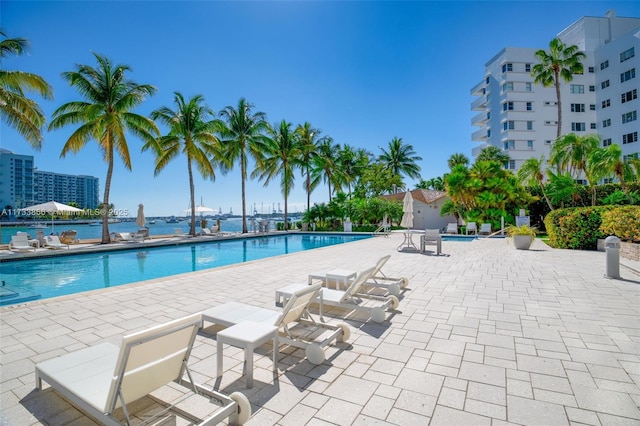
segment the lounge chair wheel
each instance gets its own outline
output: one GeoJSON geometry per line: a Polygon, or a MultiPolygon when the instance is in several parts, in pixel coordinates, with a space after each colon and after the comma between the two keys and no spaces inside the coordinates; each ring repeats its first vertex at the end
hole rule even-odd
{"type": "Polygon", "coordinates": [[[397,284],[392,284],[388,286],[388,291],[390,295],[397,296],[400,294],[400,289],[401,287],[397,284]]]}
{"type": "Polygon", "coordinates": [[[349,325],[343,322],[341,322],[336,325],[341,328],[342,332],[342,336],[338,338],[339,343],[340,342],[344,342],[348,341],[349,337],[350,337],[351,333],[349,325]]]}
{"type": "Polygon", "coordinates": [[[409,283],[409,279],[406,277],[401,277],[401,281],[402,283],[400,287],[402,288],[406,288],[407,287],[409,283]]]}
{"type": "Polygon", "coordinates": [[[307,346],[306,351],[306,357],[312,364],[317,365],[321,364],[325,359],[325,355],[323,350],[320,345],[314,343],[307,346]]]}
{"type": "Polygon", "coordinates": [[[238,425],[241,425],[247,422],[251,415],[251,406],[249,401],[247,397],[243,394],[239,392],[234,392],[228,396],[237,403],[238,407],[238,425]]]}
{"type": "MultiPolygon", "coordinates": [[[[384,321],[386,316],[384,308],[378,307],[371,309],[371,318],[374,322],[379,323],[385,322],[384,321]]],[[[391,296],[394,297],[396,296],[391,296]]]]}
{"type": "Polygon", "coordinates": [[[392,302],[391,308],[394,310],[396,310],[399,306],[399,298],[394,295],[389,296],[389,298],[392,302]]]}

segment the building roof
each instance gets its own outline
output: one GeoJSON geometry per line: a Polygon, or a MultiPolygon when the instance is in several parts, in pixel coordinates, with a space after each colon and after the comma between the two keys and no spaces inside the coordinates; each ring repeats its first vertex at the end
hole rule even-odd
{"type": "MultiPolygon", "coordinates": [[[[446,192],[435,190],[415,189],[410,191],[412,196],[414,200],[429,204],[447,196],[446,192]]],[[[402,201],[404,198],[406,192],[396,193],[397,194],[383,195],[382,197],[389,200],[402,201]]]]}

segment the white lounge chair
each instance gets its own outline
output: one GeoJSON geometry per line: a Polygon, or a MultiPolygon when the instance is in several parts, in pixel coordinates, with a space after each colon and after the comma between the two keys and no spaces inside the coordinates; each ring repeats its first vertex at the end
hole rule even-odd
{"type": "Polygon", "coordinates": [[[421,236],[420,242],[421,250],[422,254],[426,249],[426,245],[436,245],[436,254],[439,255],[441,254],[441,250],[442,240],[440,233],[438,229],[425,229],[425,234],[421,236]]]}
{"type": "Polygon", "coordinates": [[[369,280],[368,280],[361,286],[367,288],[381,288],[386,290],[389,295],[398,296],[402,289],[406,288],[409,282],[408,277],[399,277],[401,278],[390,277],[384,274],[382,268],[390,258],[390,254],[380,258],[376,264],[369,280]]]}
{"type": "Polygon", "coordinates": [[[209,228],[202,228],[200,236],[208,236],[215,237],[220,236],[220,233],[217,231],[213,231],[209,228]]]}
{"type": "MultiPolygon", "coordinates": [[[[356,310],[367,312],[373,321],[379,323],[383,322],[386,316],[385,311],[388,309],[396,310],[399,305],[399,300],[395,295],[382,296],[360,293],[361,288],[371,277],[376,267],[372,267],[359,273],[346,290],[344,291],[325,288],[322,292],[322,306],[336,307],[352,311],[356,310]]],[[[319,298],[314,301],[320,303],[319,298]]]]}
{"type": "Polygon", "coordinates": [[[481,235],[483,234],[490,235],[492,230],[491,229],[491,223],[482,223],[480,227],[479,234],[481,235]]]}
{"type": "Polygon", "coordinates": [[[457,223],[448,223],[446,231],[446,233],[451,234],[458,234],[458,227],[457,223]]]}
{"type": "Polygon", "coordinates": [[[121,406],[127,425],[132,422],[126,406],[171,382],[179,384],[196,393],[205,396],[218,403],[222,407],[208,414],[206,419],[196,419],[194,415],[181,410],[179,414],[200,425],[217,423],[229,417],[231,422],[240,424],[247,420],[251,413],[250,404],[244,395],[237,393],[227,396],[193,383],[187,363],[197,332],[202,321],[201,315],[196,314],[123,337],[120,348],[107,342],[63,355],[37,364],[35,368],[36,385],[41,390],[43,380],[73,404],[102,424],[109,425],[121,425],[114,415],[115,410],[121,406]],[[186,372],[188,379],[183,378],[186,372]]]}
{"type": "Polygon", "coordinates": [[[53,249],[61,249],[65,247],[69,250],[69,245],[67,244],[62,243],[57,235],[51,235],[45,237],[46,248],[53,249]]]}
{"type": "Polygon", "coordinates": [[[272,324],[280,329],[278,341],[305,350],[307,359],[314,364],[321,364],[325,358],[323,347],[330,345],[333,341],[344,342],[350,337],[350,329],[347,324],[341,323],[334,325],[316,322],[308,311],[309,304],[317,299],[322,288],[320,284],[310,286],[303,285],[291,295],[281,311],[276,311],[236,302],[230,302],[207,310],[202,313],[203,322],[209,322],[227,327],[247,321],[272,324]]]}
{"type": "Polygon", "coordinates": [[[26,251],[36,251],[36,247],[31,245],[28,239],[27,235],[22,234],[20,235],[15,235],[11,237],[11,241],[8,248],[12,251],[19,251],[17,252],[26,251]]]}
{"type": "Polygon", "coordinates": [[[466,226],[466,235],[468,235],[471,233],[476,234],[477,236],[478,230],[476,222],[468,222],[466,226]]]}

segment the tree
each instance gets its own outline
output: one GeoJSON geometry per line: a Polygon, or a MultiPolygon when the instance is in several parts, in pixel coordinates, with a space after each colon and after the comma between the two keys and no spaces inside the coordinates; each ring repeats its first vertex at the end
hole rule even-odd
{"type": "Polygon", "coordinates": [[[242,212],[242,233],[247,233],[246,212],[246,185],[248,161],[249,156],[259,163],[263,146],[267,138],[265,134],[269,128],[265,113],[261,112],[252,113],[253,105],[241,97],[236,108],[228,106],[219,113],[223,120],[220,124],[219,135],[221,143],[222,172],[226,172],[232,168],[237,160],[240,164],[241,172],[242,212]]]}
{"type": "Polygon", "coordinates": [[[339,187],[343,172],[338,166],[337,160],[340,150],[340,145],[335,143],[331,137],[325,137],[318,145],[317,155],[312,160],[312,167],[311,171],[312,179],[322,180],[327,184],[329,193],[329,201],[331,201],[334,189],[339,187]]]}
{"type": "Polygon", "coordinates": [[[148,96],[152,96],[156,91],[156,87],[149,85],[140,85],[126,78],[126,73],[132,69],[126,65],[113,65],[109,59],[94,53],[98,65],[97,69],[87,65],[78,65],[76,71],[64,72],[62,77],[83,96],[86,100],[68,102],[55,110],[48,130],[60,128],[70,124],[81,124],[67,140],[61,152],[61,157],[65,157],[67,153],[80,151],[91,139],[95,140],[104,154],[104,158],[108,165],[102,204],[102,244],[109,243],[108,216],[109,196],[115,156],[117,152],[127,170],[132,170],[132,165],[125,133],[129,132],[148,143],[152,143],[161,134],[152,119],[132,112],[132,109],[141,104],[148,96]]]}
{"type": "Polygon", "coordinates": [[[305,122],[303,125],[299,125],[296,129],[296,133],[299,135],[300,141],[300,168],[302,169],[305,180],[305,191],[307,195],[307,211],[310,207],[310,194],[317,185],[320,179],[312,179],[311,171],[313,159],[318,155],[318,142],[321,131],[313,127],[309,122],[305,122]]]}
{"type": "Polygon", "coordinates": [[[211,160],[217,155],[217,146],[218,140],[215,134],[217,127],[213,110],[205,105],[203,95],[197,95],[186,102],[181,92],[174,92],[174,98],[175,110],[165,106],[158,108],[151,113],[151,118],[160,122],[169,127],[169,133],[156,140],[146,144],[143,149],[152,148],[156,155],[156,166],[154,172],[156,176],[174,159],[181,153],[186,157],[189,182],[191,213],[191,222],[189,234],[195,237],[195,190],[193,178],[193,167],[194,163],[202,178],[214,180],[215,176],[214,167],[211,160]]]}
{"type": "Polygon", "coordinates": [[[588,160],[588,169],[592,175],[596,176],[602,179],[609,176],[614,176],[618,179],[623,190],[627,196],[631,200],[628,187],[627,182],[634,180],[635,176],[632,165],[624,161],[621,148],[616,144],[612,144],[605,148],[599,148],[592,151],[588,160]]]}
{"type": "Polygon", "coordinates": [[[554,210],[554,209],[548,196],[545,191],[543,166],[545,163],[545,159],[543,155],[539,159],[532,157],[524,161],[517,175],[520,182],[525,185],[532,187],[539,187],[550,210],[554,210]]]}
{"type": "Polygon", "coordinates": [[[469,159],[464,154],[458,153],[454,153],[456,154],[452,154],[448,160],[448,166],[451,170],[452,169],[457,165],[461,165],[466,166],[469,164],[469,159]]]}
{"type": "MultiPolygon", "coordinates": [[[[550,158],[550,162],[555,165],[560,173],[567,173],[575,179],[578,179],[582,174],[586,174],[587,163],[590,153],[599,147],[600,143],[600,139],[597,135],[591,134],[583,136],[579,136],[573,133],[571,133],[561,137],[555,141],[551,149],[550,158]]],[[[593,184],[590,180],[588,184],[593,184]]]]}
{"type": "Polygon", "coordinates": [[[360,175],[356,183],[353,196],[360,198],[371,198],[380,196],[380,195],[393,193],[394,189],[402,187],[402,183],[401,176],[395,174],[388,168],[384,165],[379,163],[374,163],[365,168],[360,175]]]}
{"type": "Polygon", "coordinates": [[[352,184],[355,184],[362,173],[370,164],[370,153],[362,148],[355,148],[346,144],[338,151],[337,167],[340,169],[341,173],[335,175],[338,179],[334,182],[337,183],[336,189],[341,190],[346,187],[350,197],[352,184]]]}
{"type": "Polygon", "coordinates": [[[442,177],[438,177],[434,178],[431,178],[427,180],[420,180],[416,187],[417,188],[422,189],[442,191],[445,191],[445,186],[444,181],[442,177]]]}
{"type": "Polygon", "coordinates": [[[421,161],[423,157],[417,156],[411,144],[403,144],[402,138],[395,137],[388,143],[388,151],[381,147],[382,153],[377,160],[380,164],[381,163],[391,170],[393,174],[400,176],[406,175],[408,178],[420,179],[420,167],[416,163],[417,161],[421,161]]]}
{"type": "MultiPolygon", "coordinates": [[[[0,69],[0,113],[2,120],[10,127],[14,128],[20,135],[24,137],[31,146],[38,150],[42,147],[42,137],[41,128],[45,125],[46,119],[39,105],[34,101],[25,96],[25,92],[36,92],[45,99],[53,99],[53,89],[43,78],[35,74],[18,71],[11,71],[0,69]]],[[[21,38],[9,38],[0,30],[0,35],[3,39],[0,43],[0,60],[10,55],[21,55],[25,53],[28,47],[28,40],[21,38]]]]}
{"type": "Polygon", "coordinates": [[[481,150],[479,154],[476,159],[476,162],[481,161],[495,161],[503,165],[507,165],[510,159],[509,155],[505,153],[495,146],[490,145],[481,150]]]}
{"type": "Polygon", "coordinates": [[[302,165],[301,158],[301,149],[299,139],[299,134],[292,129],[292,124],[283,119],[279,124],[274,125],[269,131],[271,138],[265,143],[261,160],[258,167],[252,172],[252,177],[258,177],[265,180],[264,185],[267,186],[273,178],[280,176],[280,183],[281,191],[284,197],[284,222],[286,231],[288,224],[288,200],[291,190],[294,186],[294,169],[302,165]]]}
{"type": "Polygon", "coordinates": [[[541,84],[545,87],[555,86],[557,102],[557,114],[558,118],[557,133],[557,138],[560,138],[562,131],[562,105],[560,91],[560,78],[565,82],[569,82],[573,80],[573,75],[583,73],[583,65],[581,61],[587,56],[584,52],[579,51],[579,47],[575,45],[567,46],[558,38],[554,38],[550,43],[548,52],[542,49],[535,52],[535,56],[540,62],[533,66],[531,73],[535,83],[541,84]]]}

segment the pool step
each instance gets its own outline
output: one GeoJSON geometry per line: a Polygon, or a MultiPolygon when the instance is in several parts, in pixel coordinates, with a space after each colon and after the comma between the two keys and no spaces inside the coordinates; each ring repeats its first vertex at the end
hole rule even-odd
{"type": "Polygon", "coordinates": [[[4,285],[0,287],[0,306],[25,302],[35,300],[41,298],[40,294],[35,293],[31,292],[20,292],[16,289],[4,285]]]}

